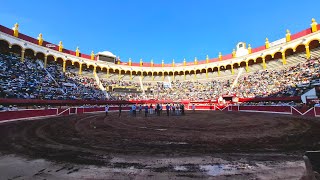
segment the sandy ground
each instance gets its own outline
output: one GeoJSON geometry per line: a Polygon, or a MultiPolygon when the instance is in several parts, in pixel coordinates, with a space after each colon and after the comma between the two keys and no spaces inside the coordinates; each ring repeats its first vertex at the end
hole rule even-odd
{"type": "Polygon", "coordinates": [[[296,160],[280,161],[249,161],[244,157],[236,161],[230,161],[219,158],[209,157],[184,157],[176,158],[154,157],[142,158],[124,156],[111,158],[112,166],[107,166],[82,165],[70,163],[56,163],[41,159],[28,159],[11,155],[5,155],[0,157],[0,179],[43,179],[118,179],[204,179],[301,179],[305,169],[303,161],[296,160]]]}
{"type": "Polygon", "coordinates": [[[204,112],[188,113],[184,116],[154,116],[144,117],[142,113],[134,117],[124,111],[120,119],[117,113],[110,113],[108,117],[101,113],[49,118],[41,120],[13,122],[0,124],[0,179],[300,179],[305,171],[302,155],[307,150],[318,150],[320,142],[320,126],[316,119],[303,119],[299,117],[258,113],[220,112],[204,112]]]}

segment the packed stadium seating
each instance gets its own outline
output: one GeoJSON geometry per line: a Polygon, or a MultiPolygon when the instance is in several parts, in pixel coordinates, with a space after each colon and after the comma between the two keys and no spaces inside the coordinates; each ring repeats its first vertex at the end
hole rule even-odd
{"type": "MultiPolygon", "coordinates": [[[[223,95],[234,95],[241,98],[262,97],[282,97],[299,96],[312,86],[312,82],[316,82],[320,77],[319,73],[320,69],[320,59],[318,58],[306,61],[302,58],[298,61],[295,55],[293,65],[281,68],[273,66],[265,70],[261,69],[248,73],[243,73],[238,79],[234,86],[235,76],[228,75],[223,78],[215,80],[197,80],[191,81],[175,80],[170,83],[171,89],[162,82],[143,82],[144,89],[151,89],[143,94],[141,90],[141,84],[137,81],[131,81],[108,79],[101,79],[102,84],[106,87],[111,86],[115,89],[119,90],[110,94],[117,99],[166,99],[175,100],[188,99],[194,101],[199,100],[216,99],[223,95]]],[[[79,75],[69,67],[66,73],[62,73],[61,66],[54,62],[49,63],[46,69],[42,67],[42,62],[34,59],[26,58],[23,63],[15,55],[5,55],[1,54],[0,57],[1,68],[0,73],[1,97],[6,98],[46,99],[75,99],[100,100],[106,98],[106,93],[100,90],[91,72],[84,73],[83,75],[79,75]]]]}
{"type": "Polygon", "coordinates": [[[0,98],[13,98],[36,99],[52,99],[50,100],[59,99],[75,99],[98,100],[106,99],[105,93],[97,89],[94,79],[76,75],[72,73],[67,73],[63,74],[56,63],[48,64],[48,68],[44,69],[41,63],[42,62],[27,58],[22,63],[19,58],[13,55],[6,55],[0,54],[0,98]]]}

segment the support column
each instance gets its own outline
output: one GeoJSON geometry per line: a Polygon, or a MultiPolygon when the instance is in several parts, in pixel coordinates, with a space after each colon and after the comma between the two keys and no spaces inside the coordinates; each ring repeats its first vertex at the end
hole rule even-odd
{"type": "Polygon", "coordinates": [[[141,71],[141,79],[143,79],[143,71],[141,71]]]}
{"type": "Polygon", "coordinates": [[[152,79],[154,82],[154,72],[152,72],[152,79]]]}
{"type": "Polygon", "coordinates": [[[66,72],[66,60],[64,60],[63,63],[63,72],[66,72]]]}
{"type": "Polygon", "coordinates": [[[282,61],[283,65],[286,65],[287,64],[285,54],[285,52],[282,52],[282,61]]]}
{"type": "Polygon", "coordinates": [[[196,70],[194,70],[194,79],[197,79],[196,74],[196,70]]]}
{"type": "Polygon", "coordinates": [[[44,68],[48,67],[47,66],[47,56],[45,54],[44,59],[44,68]]]}
{"type": "Polygon", "coordinates": [[[94,74],[96,74],[96,66],[94,66],[93,73],[94,74]]]}
{"type": "Polygon", "coordinates": [[[121,77],[121,70],[119,70],[119,74],[118,78],[120,81],[121,77]]]}
{"type": "Polygon", "coordinates": [[[78,74],[81,75],[82,73],[82,63],[80,63],[79,66],[79,70],[78,74]]]}
{"type": "Polygon", "coordinates": [[[21,62],[24,62],[25,51],[23,49],[21,52],[21,62]]]}
{"type": "Polygon", "coordinates": [[[248,62],[246,62],[246,72],[249,72],[249,69],[248,62]]]}
{"type": "Polygon", "coordinates": [[[130,80],[132,80],[132,71],[130,71],[130,80]]]}
{"type": "Polygon", "coordinates": [[[307,45],[305,46],[306,50],[306,58],[309,59],[310,59],[311,56],[310,51],[309,45],[307,45]]]}
{"type": "Polygon", "coordinates": [[[174,72],[173,71],[172,80],[176,79],[175,78],[174,72]]]}
{"type": "Polygon", "coordinates": [[[206,69],[206,79],[208,79],[208,69],[206,69]]]}
{"type": "Polygon", "coordinates": [[[164,77],[164,71],[162,74],[162,78],[163,82],[164,80],[165,75],[164,77]]]}
{"type": "Polygon", "coordinates": [[[263,61],[263,69],[266,69],[266,64],[264,56],[262,59],[263,61]]]}
{"type": "Polygon", "coordinates": [[[107,78],[109,78],[109,68],[107,68],[107,78]]]}
{"type": "Polygon", "coordinates": [[[184,80],[186,80],[186,72],[184,70],[184,80]]]}
{"type": "Polygon", "coordinates": [[[231,72],[233,76],[234,72],[233,63],[231,66],[231,72]]]}
{"type": "Polygon", "coordinates": [[[220,65],[218,68],[218,76],[220,76],[220,65]]]}

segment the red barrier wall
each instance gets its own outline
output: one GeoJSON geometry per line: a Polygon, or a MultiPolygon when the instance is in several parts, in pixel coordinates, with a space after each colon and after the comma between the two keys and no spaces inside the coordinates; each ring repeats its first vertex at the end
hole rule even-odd
{"type": "Polygon", "coordinates": [[[46,110],[28,110],[14,111],[10,111],[0,112],[0,121],[14,119],[26,118],[30,117],[45,116],[52,115],[56,115],[57,113],[57,109],[50,109],[46,110]]]}
{"type": "Polygon", "coordinates": [[[315,107],[315,111],[314,109],[315,113],[315,116],[320,116],[320,107],[315,107]]]}
{"type": "Polygon", "coordinates": [[[242,111],[261,111],[276,112],[291,113],[291,107],[289,106],[239,106],[239,110],[242,111]]]}

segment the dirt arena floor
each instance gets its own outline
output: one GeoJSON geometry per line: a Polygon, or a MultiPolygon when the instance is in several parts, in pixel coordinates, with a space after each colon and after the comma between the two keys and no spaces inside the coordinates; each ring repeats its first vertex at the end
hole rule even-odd
{"type": "Polygon", "coordinates": [[[118,112],[111,113],[106,117],[104,113],[97,113],[56,117],[39,120],[10,122],[0,124],[0,179],[301,179],[305,169],[302,156],[306,150],[320,150],[320,119],[314,119],[275,114],[209,111],[198,111],[194,113],[188,111],[185,116],[154,116],[144,117],[143,112],[134,117],[127,112],[122,112],[122,116],[118,117],[118,112]]]}

